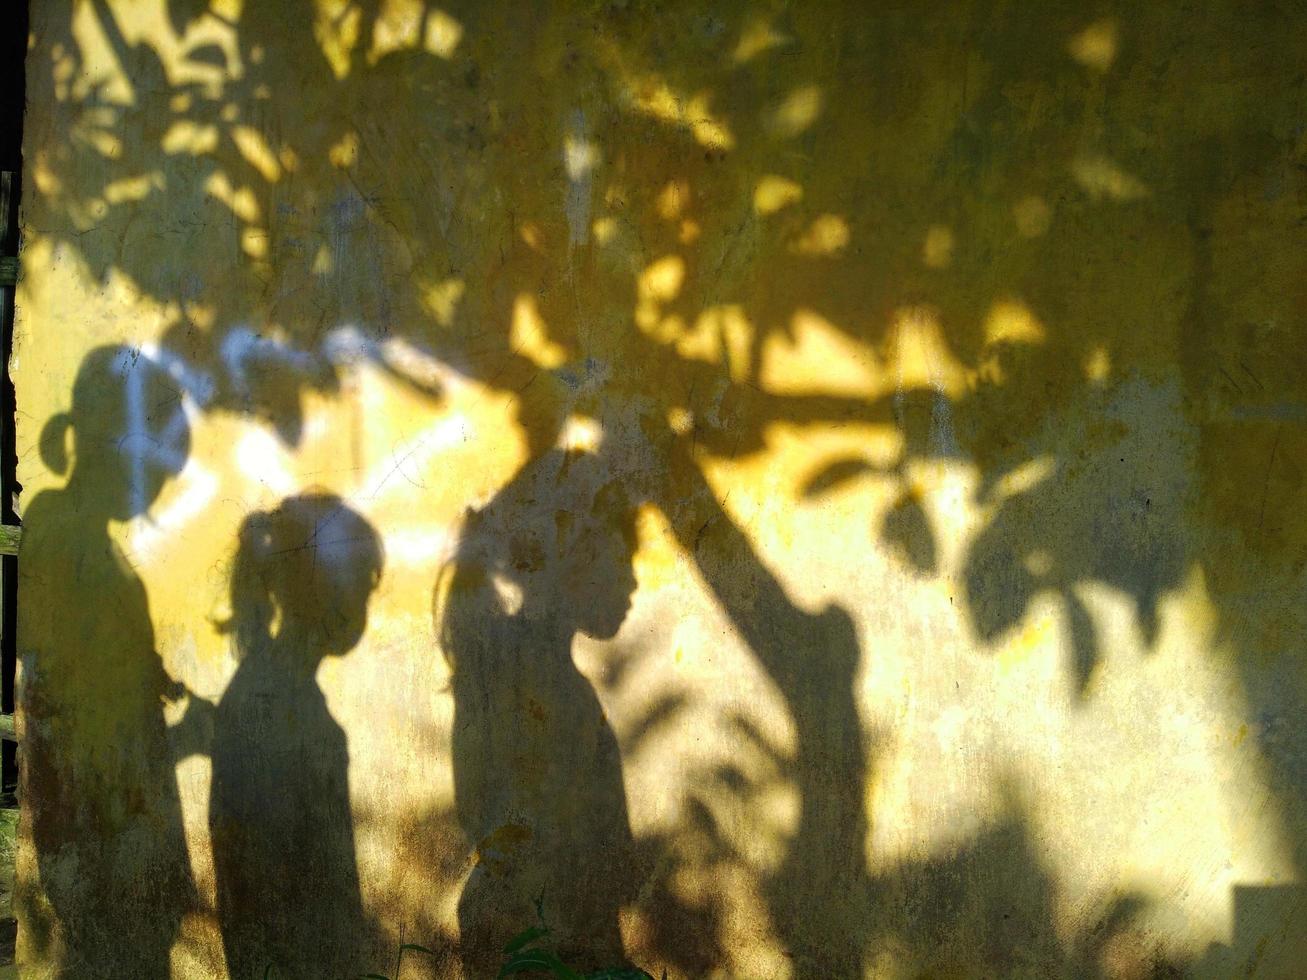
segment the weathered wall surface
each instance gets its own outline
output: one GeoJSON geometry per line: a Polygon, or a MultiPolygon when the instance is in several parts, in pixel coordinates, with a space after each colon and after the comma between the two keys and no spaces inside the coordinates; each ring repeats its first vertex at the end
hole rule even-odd
{"type": "Polygon", "coordinates": [[[20,629],[23,819],[18,902],[25,976],[317,976],[381,971],[401,940],[433,949],[405,960],[404,977],[492,975],[503,940],[544,916],[553,946],[581,967],[630,961],[671,977],[1291,976],[1303,959],[1307,841],[1307,521],[1301,516],[1307,441],[1307,13],[1299,3],[1112,4],[428,3],[417,0],[34,2],[16,379],[24,527],[20,629]]]}

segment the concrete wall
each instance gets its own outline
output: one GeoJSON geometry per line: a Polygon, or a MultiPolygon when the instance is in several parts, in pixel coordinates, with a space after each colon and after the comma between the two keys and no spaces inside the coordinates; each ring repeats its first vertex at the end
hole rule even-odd
{"type": "Polygon", "coordinates": [[[580,968],[631,962],[668,977],[1291,977],[1307,952],[1307,634],[1307,354],[1307,12],[1300,3],[490,3],[407,0],[84,0],[33,3],[19,324],[14,359],[24,523],[19,646],[24,805],[19,875],[20,957],[30,977],[296,977],[384,972],[401,940],[435,951],[406,958],[403,976],[492,976],[505,939],[544,916],[552,946],[580,968]]]}

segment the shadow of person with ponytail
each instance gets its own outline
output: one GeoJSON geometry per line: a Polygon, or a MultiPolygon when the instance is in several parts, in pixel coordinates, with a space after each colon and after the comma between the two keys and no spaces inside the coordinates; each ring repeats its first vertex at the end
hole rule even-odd
{"type": "MultiPolygon", "coordinates": [[[[25,845],[33,847],[47,909],[33,908],[26,922],[54,922],[53,934],[27,936],[28,946],[56,943],[57,977],[145,978],[169,976],[169,953],[184,914],[195,906],[195,891],[186,847],[176,773],[177,755],[162,708],[187,692],[166,673],[156,648],[146,589],[111,531],[116,524],[144,516],[188,458],[191,440],[180,388],[160,365],[128,347],[103,347],[85,357],[73,386],[71,411],[51,418],[41,436],[42,459],[57,474],[68,471],[71,428],[72,471],[64,488],[41,492],[24,511],[24,535],[20,555],[20,588],[42,598],[25,604],[18,631],[20,666],[19,705],[23,748],[21,784],[25,845]]],[[[193,697],[186,713],[191,722],[210,705],[193,697]]]]}
{"type": "Polygon", "coordinates": [[[260,978],[271,965],[273,976],[294,980],[359,975],[378,953],[377,932],[362,908],[348,780],[349,754],[346,734],[331,714],[315,676],[324,658],[346,655],[364,635],[369,599],[383,572],[382,544],[371,525],[336,497],[324,493],[290,497],[271,512],[253,513],[243,522],[231,581],[233,618],[228,624],[239,665],[216,710],[209,819],[216,877],[218,915],[231,977],[260,978]]]}
{"type": "Polygon", "coordinates": [[[595,455],[554,450],[532,462],[481,510],[468,512],[455,558],[438,585],[436,618],[442,648],[451,665],[454,706],[452,749],[457,817],[466,835],[477,847],[477,862],[462,892],[458,908],[464,969],[469,976],[493,975],[494,959],[510,936],[535,923],[537,898],[564,960],[581,969],[615,966],[624,959],[617,913],[633,896],[632,842],[618,744],[594,689],[572,660],[577,633],[604,640],[615,636],[628,614],[636,584],[632,566],[635,543],[634,507],[595,455]]]}

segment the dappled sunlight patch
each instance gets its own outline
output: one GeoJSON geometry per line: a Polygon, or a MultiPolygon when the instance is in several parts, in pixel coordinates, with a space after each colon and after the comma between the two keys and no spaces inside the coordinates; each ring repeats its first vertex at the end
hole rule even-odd
{"type": "Polygon", "coordinates": [[[564,422],[557,443],[558,448],[574,452],[594,452],[600,449],[604,436],[603,427],[598,420],[584,415],[572,414],[564,422]]]}
{"type": "Polygon", "coordinates": [[[762,362],[758,383],[765,389],[777,393],[816,391],[840,392],[855,395],[871,395],[882,382],[881,368],[874,354],[861,345],[851,342],[838,327],[813,310],[801,308],[793,314],[788,338],[771,333],[764,342],[762,362]]]}
{"type": "Polygon", "coordinates": [[[535,298],[525,294],[518,297],[514,304],[509,338],[514,350],[544,368],[557,368],[568,360],[566,350],[549,338],[549,330],[540,313],[535,298]]]}
{"type": "Polygon", "coordinates": [[[684,260],[678,255],[669,255],[657,260],[646,267],[640,276],[638,283],[639,299],[661,304],[669,302],[679,294],[686,272],[684,260]]]}
{"type": "Polygon", "coordinates": [[[834,214],[823,214],[814,219],[803,232],[790,242],[790,250],[795,254],[808,257],[824,257],[838,254],[848,245],[851,235],[848,223],[844,217],[834,214]]]}
{"type": "Polygon", "coordinates": [[[169,155],[186,154],[192,156],[202,156],[212,153],[218,145],[219,136],[217,127],[211,124],[205,125],[186,120],[176,120],[163,135],[160,145],[163,152],[169,155]]]}
{"type": "Polygon", "coordinates": [[[63,185],[56,173],[48,164],[43,152],[31,162],[30,174],[37,191],[48,197],[53,197],[60,194],[63,189],[63,185]]]}
{"type": "Polygon", "coordinates": [[[771,116],[770,126],[773,132],[784,138],[795,138],[811,127],[821,115],[823,104],[823,97],[820,87],[813,85],[806,85],[795,89],[776,107],[771,116]]]}
{"type": "MultiPolygon", "coordinates": [[[[1050,897],[1063,936],[1090,933],[1110,895],[1127,891],[1141,896],[1135,926],[1165,936],[1178,936],[1171,909],[1184,908],[1189,956],[1201,953],[1208,941],[1228,941],[1223,925],[1234,881],[1282,879],[1284,850],[1273,823],[1230,810],[1258,810],[1268,791],[1240,761],[1213,759],[1225,722],[1244,713],[1229,699],[1227,678],[1192,641],[1178,595],[1165,615],[1161,653],[1147,658],[1126,632],[1113,642],[1135,647],[1134,654],[1117,659],[1094,687],[1093,702],[1072,711],[1056,692],[1063,675],[1048,652],[1063,646],[1063,616],[1054,602],[1031,609],[1022,632],[1009,640],[991,663],[1002,679],[987,680],[954,660],[950,671],[912,657],[914,645],[902,629],[890,631],[880,649],[881,663],[904,663],[907,696],[896,697],[894,677],[879,666],[875,703],[892,709],[894,736],[882,745],[879,764],[867,791],[873,831],[867,860],[889,878],[918,866],[947,868],[1014,815],[1028,822],[1031,855],[1058,886],[1050,897]],[[1227,837],[1225,827],[1249,828],[1253,822],[1268,836],[1259,844],[1227,837]],[[1149,760],[1163,747],[1175,770],[1159,782],[1149,760]],[[962,783],[937,779],[960,756],[972,779],[962,783]],[[1016,779],[1022,787],[1019,808],[992,788],[1016,779]],[[1236,864],[1213,877],[1208,862],[1227,854],[1236,864]],[[1104,866],[1103,853],[1121,856],[1128,871],[1104,866]],[[1085,792],[1096,800],[1092,815],[1082,811],[1085,792]],[[1187,676],[1179,690],[1172,683],[1178,669],[1187,676]],[[1164,662],[1178,655],[1185,665],[1164,662]]],[[[1091,598],[1094,615],[1110,614],[1128,629],[1131,617],[1124,603],[1113,613],[1091,598]]],[[[912,619],[941,624],[923,608],[912,619]]]]}
{"type": "Polygon", "coordinates": [[[673,221],[680,218],[690,198],[690,192],[689,185],[683,180],[675,180],[667,183],[655,198],[654,206],[658,216],[667,221],[673,221]]]}
{"type": "Polygon", "coordinates": [[[322,277],[331,275],[335,270],[336,264],[334,254],[323,244],[318,248],[311,266],[311,272],[315,275],[322,277]]]}
{"type": "Polygon", "coordinates": [[[359,44],[363,10],[354,0],[314,0],[315,13],[313,32],[322,53],[336,78],[340,80],[349,77],[353,52],[359,44]]]}
{"type": "Polygon", "coordinates": [[[234,125],[230,131],[234,143],[244,160],[255,168],[268,183],[275,183],[281,179],[283,171],[282,162],[268,144],[262,133],[256,128],[245,125],[234,125]]]}
{"type": "Polygon", "coordinates": [[[181,936],[170,952],[170,967],[174,976],[222,976],[227,968],[222,949],[218,918],[216,914],[207,911],[190,913],[183,922],[181,936]]]}
{"type": "Polygon", "coordinates": [[[738,65],[745,64],[767,52],[791,43],[792,39],[776,30],[767,20],[760,18],[748,22],[741,32],[731,58],[738,65]]]}
{"type": "Polygon", "coordinates": [[[356,132],[351,131],[343,134],[336,143],[329,148],[327,152],[328,159],[332,165],[338,169],[346,170],[355,166],[358,160],[359,144],[359,138],[356,132]]]}
{"type": "Polygon", "coordinates": [[[251,259],[259,260],[264,259],[268,256],[268,236],[266,232],[255,228],[247,228],[242,230],[240,240],[242,252],[251,259]]]}
{"type": "Polygon", "coordinates": [[[617,233],[617,223],[612,217],[601,217],[592,223],[591,230],[594,240],[601,245],[605,245],[612,241],[617,233]]]}
{"type": "Polygon", "coordinates": [[[683,333],[685,329],[683,321],[680,317],[672,317],[662,320],[661,313],[662,307],[676,299],[680,292],[686,276],[686,263],[680,255],[667,255],[650,263],[639,275],[636,285],[637,299],[634,315],[635,322],[642,330],[665,341],[683,333]]]}
{"type": "Polygon", "coordinates": [[[1025,303],[1015,299],[1006,299],[993,303],[985,319],[985,346],[990,347],[1004,344],[1035,345],[1044,343],[1046,339],[1045,327],[1025,303]]]}
{"type": "Polygon", "coordinates": [[[1019,234],[1025,238],[1037,238],[1047,233],[1051,225],[1052,213],[1050,206],[1040,196],[1032,195],[1023,198],[1014,205],[1013,214],[1019,234]]]}
{"type": "Polygon", "coordinates": [[[248,225],[256,225],[261,221],[262,213],[254,193],[247,187],[234,187],[228,177],[223,172],[219,171],[211,175],[204,185],[205,192],[226,206],[236,218],[248,225]]]}
{"type": "Polygon", "coordinates": [[[528,221],[521,224],[518,228],[518,236],[523,243],[535,252],[543,252],[545,247],[545,240],[544,233],[540,226],[534,222],[528,221]]]}
{"type": "Polygon", "coordinates": [[[740,305],[712,306],[700,313],[693,326],[675,339],[675,349],[680,357],[722,365],[733,379],[740,381],[747,380],[750,368],[749,357],[757,334],[740,305]]]}
{"type": "Polygon", "coordinates": [[[1093,200],[1106,199],[1121,202],[1138,200],[1149,196],[1147,185],[1121,168],[1117,163],[1104,156],[1085,156],[1077,159],[1071,164],[1071,173],[1077,183],[1093,200]]]}
{"type": "MultiPolygon", "coordinates": [[[[203,515],[222,488],[217,474],[199,464],[189,463],[182,471],[170,493],[164,498],[150,521],[136,523],[131,527],[130,550],[142,560],[151,560],[169,537],[178,533],[194,520],[203,515]]],[[[275,482],[276,476],[274,472],[268,477],[275,482]]]]}
{"type": "Polygon", "coordinates": [[[569,179],[575,182],[581,180],[590,174],[599,164],[601,157],[598,145],[584,136],[584,129],[576,128],[565,137],[563,151],[563,159],[566,172],[569,179]]]}
{"type": "MultiPolygon", "coordinates": [[[[137,105],[137,95],[130,79],[119,67],[110,42],[97,18],[93,4],[79,4],[73,8],[71,18],[71,38],[81,62],[73,58],[73,51],[56,59],[56,78],[63,76],[67,83],[65,99],[70,102],[88,102],[93,94],[110,105],[121,106],[137,105]]],[[[157,20],[155,24],[133,25],[145,37],[156,32],[161,25],[157,20]]],[[[153,13],[161,20],[162,10],[157,8],[153,13]]]]}
{"type": "Polygon", "coordinates": [[[786,177],[775,175],[766,175],[759,180],[755,186],[753,204],[755,212],[762,216],[771,215],[802,199],[803,189],[800,184],[786,177]]]}
{"type": "Polygon", "coordinates": [[[86,128],[73,136],[90,147],[105,160],[115,160],[121,158],[123,154],[124,145],[121,139],[115,135],[103,130],[86,128]]]}
{"type": "Polygon", "coordinates": [[[673,406],[667,410],[667,423],[672,432],[680,436],[689,436],[694,430],[695,421],[693,411],[683,406],[673,406]]]}
{"type": "Polygon", "coordinates": [[[125,178],[108,183],[104,189],[104,201],[111,206],[125,202],[142,200],[163,188],[163,173],[156,171],[151,173],[125,178]]]}
{"type": "Polygon", "coordinates": [[[990,495],[996,501],[1028,493],[1035,490],[1056,474],[1056,460],[1051,456],[1043,456],[1026,461],[1020,466],[1014,468],[994,483],[990,495]]]}
{"type": "Polygon", "coordinates": [[[463,279],[451,277],[430,285],[424,291],[423,298],[425,307],[441,326],[448,327],[453,324],[460,303],[466,290],[466,284],[463,279]]]}
{"type": "Polygon", "coordinates": [[[994,654],[996,666],[1003,676],[1009,676],[1018,671],[1024,671],[1034,658],[1039,658],[1038,664],[1042,673],[1048,674],[1047,668],[1051,661],[1055,665],[1057,657],[1049,655],[1056,651],[1057,635],[1055,631],[1057,625],[1053,606],[1038,612],[1032,612],[1018,629],[1007,637],[994,654]]]}
{"type": "Polygon", "coordinates": [[[887,372],[898,392],[919,388],[933,389],[949,395],[958,396],[967,389],[967,371],[952,351],[937,311],[927,306],[901,308],[895,312],[886,350],[887,372]]]}
{"type": "Polygon", "coordinates": [[[426,20],[423,32],[423,46],[426,51],[445,60],[453,58],[464,33],[463,25],[448,13],[438,8],[428,8],[426,12],[426,20]]]}
{"type": "MultiPolygon", "coordinates": [[[[651,504],[640,507],[637,516],[636,531],[640,545],[634,557],[635,572],[642,592],[656,593],[673,584],[683,571],[683,558],[666,523],[651,504]]],[[[676,663],[681,661],[680,647],[674,647],[678,651],[676,663]]]]}
{"type": "Polygon", "coordinates": [[[456,541],[453,529],[447,525],[415,523],[409,526],[383,535],[383,541],[391,567],[407,567],[411,569],[425,569],[436,563],[447,560],[454,550],[456,541]]]}
{"type": "Polygon", "coordinates": [[[1084,65],[1099,72],[1106,72],[1112,65],[1117,55],[1119,42],[1117,21],[1111,18],[1094,22],[1072,38],[1068,45],[1068,50],[1074,59],[1084,65]]]}
{"type": "Polygon", "coordinates": [[[928,228],[922,248],[922,261],[928,268],[937,269],[945,269],[952,263],[955,240],[953,232],[949,227],[942,225],[935,225],[928,228]]]}
{"type": "Polygon", "coordinates": [[[1097,346],[1089,352],[1084,361],[1083,369],[1086,379],[1095,384],[1102,384],[1107,382],[1112,370],[1112,359],[1106,348],[1102,346],[1097,346]]]}
{"type": "Polygon", "coordinates": [[[636,110],[664,122],[687,130],[701,147],[716,151],[728,151],[735,146],[736,140],[725,121],[714,115],[710,107],[711,96],[707,92],[685,95],[677,92],[659,77],[650,77],[629,84],[628,97],[636,110]]]}
{"type": "Polygon", "coordinates": [[[426,5],[420,0],[382,0],[372,34],[372,45],[368,55],[369,62],[374,63],[389,53],[418,47],[421,41],[422,24],[426,5]]]}
{"type": "MultiPolygon", "coordinates": [[[[1222,737],[1230,724],[1243,714],[1225,670],[1210,658],[1209,636],[1194,635],[1179,609],[1194,598],[1179,594],[1166,609],[1158,650],[1149,655],[1133,634],[1129,605],[1102,588],[1091,588],[1085,598],[1092,615],[1106,624],[1115,652],[1093,686],[1093,701],[1066,715],[1048,698],[1037,702],[1045,722],[1061,733],[1055,738],[1022,738],[1017,731],[1004,732],[1021,754],[1023,767],[1037,794],[1032,801],[1032,817],[1040,829],[1047,861],[1063,872],[1067,916],[1082,929],[1096,897],[1114,890],[1133,890],[1147,902],[1140,922],[1176,936],[1174,916],[1183,916],[1191,956],[1203,952],[1208,942],[1226,942],[1233,886],[1242,881],[1282,880],[1286,869],[1282,831],[1264,805],[1270,794],[1257,764],[1222,737]],[[1159,751],[1169,760],[1167,777],[1159,782],[1151,761],[1159,751]],[[1097,802],[1092,814],[1082,812],[1081,795],[1088,790],[1097,802]],[[1109,871],[1095,855],[1110,852],[1121,862],[1109,871]]],[[[1008,691],[1003,701],[1020,696],[1008,691]]]]}
{"type": "Polygon", "coordinates": [[[1002,817],[1005,804],[1000,788],[994,785],[996,763],[988,749],[995,721],[976,706],[963,706],[950,699],[938,700],[918,682],[912,689],[918,706],[901,722],[900,733],[882,746],[883,752],[866,795],[871,828],[865,855],[870,873],[891,876],[899,868],[955,855],[1002,817]],[[961,755],[971,764],[966,780],[955,778],[953,763],[961,755]]]}
{"type": "Polygon", "coordinates": [[[443,59],[452,58],[463,35],[463,26],[458,20],[440,8],[433,8],[419,0],[384,0],[372,29],[372,43],[368,55],[369,64],[374,64],[389,53],[410,50],[422,50],[443,59]]]}

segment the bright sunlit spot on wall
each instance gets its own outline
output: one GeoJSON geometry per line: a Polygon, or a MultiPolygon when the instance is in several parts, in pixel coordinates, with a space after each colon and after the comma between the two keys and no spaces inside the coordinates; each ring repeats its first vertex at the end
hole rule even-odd
{"type": "Polygon", "coordinates": [[[698,144],[707,149],[718,151],[731,150],[735,145],[735,139],[726,123],[711,111],[709,95],[703,92],[687,96],[674,90],[661,78],[651,77],[630,85],[629,97],[634,108],[655,118],[689,131],[698,144]]]}
{"type": "Polygon", "coordinates": [[[437,8],[427,10],[424,32],[424,47],[426,51],[446,60],[453,57],[463,35],[463,28],[459,21],[444,11],[437,8]]]}
{"type": "Polygon", "coordinates": [[[766,175],[759,180],[755,186],[753,201],[755,212],[761,216],[770,215],[802,200],[803,194],[802,186],[795,181],[785,177],[776,175],[766,175]]]}
{"type": "Polygon", "coordinates": [[[637,280],[637,303],[634,315],[637,325],[646,331],[658,325],[662,306],[675,300],[681,290],[686,274],[685,261],[678,255],[668,255],[654,261],[645,268],[637,280]]]}
{"type": "Polygon", "coordinates": [[[580,452],[594,452],[598,450],[603,440],[603,428],[597,419],[580,415],[570,415],[565,421],[557,442],[558,447],[565,450],[580,452]]]}
{"type": "Polygon", "coordinates": [[[543,368],[550,369],[557,368],[567,361],[567,351],[549,338],[548,327],[540,313],[535,297],[528,294],[522,294],[514,302],[509,338],[513,349],[543,368]]]}
{"type": "Polygon", "coordinates": [[[233,448],[233,455],[237,466],[245,478],[254,483],[263,485],[272,493],[282,496],[289,496],[298,488],[298,481],[290,469],[289,454],[273,433],[261,427],[250,427],[239,439],[233,448]]]}
{"type": "Polygon", "coordinates": [[[1045,340],[1046,332],[1043,325],[1026,304],[1018,300],[1010,299],[997,302],[991,307],[985,322],[985,344],[992,345],[1002,343],[1039,344],[1045,340]]]}
{"type": "Polygon", "coordinates": [[[850,231],[847,221],[842,216],[833,214],[823,214],[813,220],[805,230],[790,245],[791,251],[797,254],[810,257],[831,256],[841,252],[847,245],[850,239],[850,231]]]}
{"type": "Polygon", "coordinates": [[[822,91],[817,85],[806,85],[792,91],[772,113],[771,128],[778,135],[785,138],[792,138],[798,136],[812,126],[820,116],[823,105],[822,91]]]}
{"type": "Polygon", "coordinates": [[[1100,72],[1106,72],[1111,66],[1116,56],[1118,47],[1118,29],[1115,19],[1105,19],[1094,23],[1072,38],[1068,46],[1069,51],[1073,58],[1085,66],[1100,72]]]}
{"type": "Polygon", "coordinates": [[[422,291],[422,299],[426,308],[441,326],[447,327],[453,324],[460,302],[466,289],[463,279],[451,277],[429,285],[422,291]]]}
{"type": "Polygon", "coordinates": [[[1084,374],[1087,379],[1097,385],[1106,382],[1111,372],[1111,357],[1107,349],[1102,346],[1096,346],[1087,355],[1084,364],[1084,374]]]}
{"type": "Polygon", "coordinates": [[[760,19],[749,22],[743,29],[731,59],[737,64],[744,64],[765,53],[788,43],[792,40],[776,30],[772,24],[765,20],[760,19]]]}
{"type": "Polygon", "coordinates": [[[343,79],[349,75],[351,67],[351,56],[360,39],[360,31],[362,24],[362,8],[350,0],[314,0],[315,14],[313,32],[322,53],[336,78],[343,79]]]}

